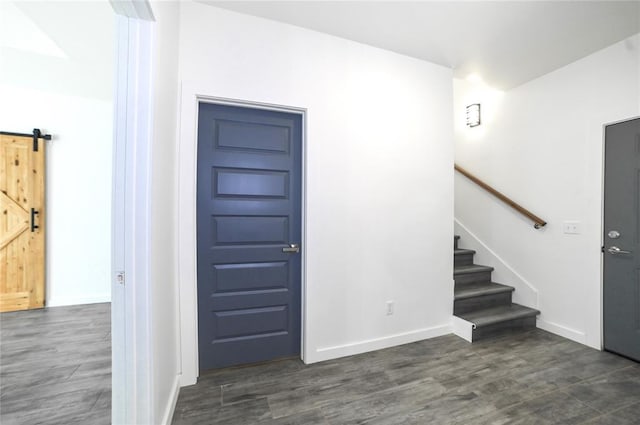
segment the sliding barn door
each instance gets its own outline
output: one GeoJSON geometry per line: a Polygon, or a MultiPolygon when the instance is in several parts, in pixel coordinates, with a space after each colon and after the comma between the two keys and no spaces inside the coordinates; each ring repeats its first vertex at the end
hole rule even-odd
{"type": "Polygon", "coordinates": [[[34,136],[5,134],[0,133],[0,311],[4,312],[44,307],[45,272],[44,251],[45,246],[44,207],[45,144],[41,138],[34,141],[34,136]]]}

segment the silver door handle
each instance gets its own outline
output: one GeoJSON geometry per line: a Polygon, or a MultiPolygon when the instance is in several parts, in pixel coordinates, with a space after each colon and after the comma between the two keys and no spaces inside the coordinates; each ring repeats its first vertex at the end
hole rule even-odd
{"type": "Polygon", "coordinates": [[[287,247],[282,248],[282,252],[285,253],[299,253],[300,249],[300,248],[298,244],[291,244],[287,247]]]}
{"type": "Polygon", "coordinates": [[[611,254],[615,255],[622,254],[631,254],[632,252],[630,251],[622,250],[619,248],[615,246],[611,246],[607,251],[611,254]]]}

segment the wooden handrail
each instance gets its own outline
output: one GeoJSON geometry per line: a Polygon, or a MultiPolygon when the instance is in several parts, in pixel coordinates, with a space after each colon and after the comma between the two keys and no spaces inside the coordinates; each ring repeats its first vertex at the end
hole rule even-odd
{"type": "Polygon", "coordinates": [[[456,164],[454,164],[454,169],[505,203],[523,215],[534,221],[534,228],[539,229],[545,226],[547,222],[512,200],[500,192],[496,190],[475,176],[456,164]]]}

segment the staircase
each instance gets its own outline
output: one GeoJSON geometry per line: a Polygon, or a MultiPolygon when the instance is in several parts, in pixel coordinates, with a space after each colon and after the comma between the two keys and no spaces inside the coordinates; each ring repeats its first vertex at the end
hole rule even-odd
{"type": "Polygon", "coordinates": [[[513,287],[492,282],[491,277],[493,268],[488,266],[473,264],[473,258],[476,251],[458,248],[458,242],[460,238],[457,234],[454,238],[454,278],[455,282],[454,295],[454,315],[473,324],[472,341],[485,337],[510,331],[536,328],[536,316],[541,312],[512,302],[513,287]]]}

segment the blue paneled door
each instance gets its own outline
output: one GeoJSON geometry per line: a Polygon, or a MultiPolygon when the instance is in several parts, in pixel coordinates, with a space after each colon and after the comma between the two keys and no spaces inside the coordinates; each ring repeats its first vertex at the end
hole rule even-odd
{"type": "Polygon", "coordinates": [[[301,241],[301,176],[302,120],[299,114],[242,107],[201,103],[199,107],[197,178],[197,245],[199,357],[200,370],[257,362],[300,354],[301,255],[293,244],[299,245],[301,241]]]}

